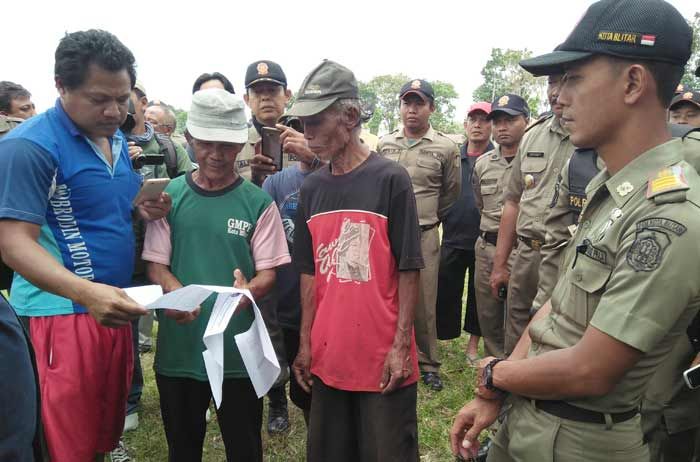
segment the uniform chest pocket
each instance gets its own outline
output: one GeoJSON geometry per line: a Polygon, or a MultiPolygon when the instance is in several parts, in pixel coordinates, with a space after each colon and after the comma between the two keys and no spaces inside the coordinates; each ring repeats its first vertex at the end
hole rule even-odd
{"type": "Polygon", "coordinates": [[[498,207],[499,198],[497,193],[498,189],[498,186],[496,182],[489,184],[481,184],[481,192],[484,208],[489,211],[498,207]]]}
{"type": "Polygon", "coordinates": [[[385,148],[380,151],[380,155],[381,155],[390,159],[394,161],[398,161],[402,151],[401,149],[391,148],[385,148]]]}
{"type": "Polygon", "coordinates": [[[594,314],[613,268],[607,264],[607,256],[605,251],[589,246],[585,251],[577,249],[570,278],[573,285],[570,302],[564,314],[583,326],[587,326],[594,314]]]}
{"type": "Polygon", "coordinates": [[[440,160],[433,154],[428,152],[422,152],[417,156],[416,163],[418,167],[420,167],[435,171],[441,170],[442,165],[440,160]]]}
{"type": "Polygon", "coordinates": [[[541,173],[546,167],[547,163],[547,159],[545,158],[543,153],[527,153],[522,159],[521,170],[526,173],[541,173]],[[537,156],[532,156],[534,154],[537,156]],[[541,156],[538,154],[542,154],[541,156]]]}

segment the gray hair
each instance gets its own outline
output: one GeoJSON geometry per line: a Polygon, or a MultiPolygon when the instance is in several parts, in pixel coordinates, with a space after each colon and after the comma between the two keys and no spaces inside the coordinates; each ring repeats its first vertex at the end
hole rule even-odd
{"type": "Polygon", "coordinates": [[[339,114],[342,114],[354,111],[357,116],[357,120],[355,128],[361,127],[363,116],[363,112],[361,104],[359,99],[353,98],[341,98],[336,101],[330,106],[331,110],[339,114]]]}

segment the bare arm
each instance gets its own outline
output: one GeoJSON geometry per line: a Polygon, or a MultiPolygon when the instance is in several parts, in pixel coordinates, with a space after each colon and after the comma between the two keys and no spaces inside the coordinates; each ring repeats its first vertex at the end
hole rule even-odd
{"type": "Polygon", "coordinates": [[[182,283],[173,275],[168,266],[158,263],[148,261],[146,269],[149,280],[156,284],[160,285],[164,293],[168,293],[183,287],[182,283]]]}
{"type": "MultiPolygon", "coordinates": [[[[183,287],[182,283],[173,275],[168,266],[158,263],[148,261],[146,269],[149,280],[161,286],[164,293],[168,293],[183,287]]],[[[164,314],[168,317],[175,320],[178,324],[186,324],[196,319],[200,312],[200,308],[198,307],[190,312],[175,310],[165,309],[164,314]]]]}
{"type": "Polygon", "coordinates": [[[305,274],[301,273],[300,280],[301,306],[302,311],[300,331],[299,351],[293,365],[294,373],[297,381],[305,391],[310,392],[312,384],[310,369],[311,358],[310,335],[316,312],[315,285],[315,280],[313,275],[305,274]]]}
{"type": "MultiPolygon", "coordinates": [[[[234,272],[234,287],[239,288],[245,288],[249,290],[253,296],[254,299],[258,299],[267,295],[274,285],[276,280],[276,268],[270,269],[258,270],[255,276],[249,281],[246,281],[241,271],[237,268],[234,272]]],[[[250,305],[250,301],[246,298],[242,298],[239,303],[239,307],[250,305]]]]}
{"type": "Polygon", "coordinates": [[[103,284],[91,282],[77,276],[68,270],[38,244],[40,225],[27,222],[3,219],[0,223],[0,253],[6,264],[33,284],[44,290],[69,299],[80,305],[84,306],[97,321],[106,326],[117,327],[125,325],[131,320],[148,313],[143,307],[129,298],[123,290],[103,284]]]}
{"type": "Polygon", "coordinates": [[[580,341],[572,347],[551,351],[538,356],[520,360],[501,361],[493,369],[493,382],[496,387],[519,395],[537,399],[559,399],[592,396],[601,396],[611,391],[623,376],[640,359],[641,352],[589,325],[580,341]]]}
{"type": "Polygon", "coordinates": [[[380,385],[383,394],[389,394],[398,388],[402,382],[412,375],[412,364],[410,360],[410,351],[415,310],[419,293],[419,271],[400,271],[399,276],[399,310],[396,330],[392,347],[386,357],[380,385]]]}

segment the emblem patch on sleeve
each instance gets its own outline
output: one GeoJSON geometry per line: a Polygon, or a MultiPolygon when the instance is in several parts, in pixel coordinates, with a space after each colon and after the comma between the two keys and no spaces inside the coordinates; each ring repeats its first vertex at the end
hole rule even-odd
{"type": "Polygon", "coordinates": [[[636,233],[635,239],[626,256],[627,263],[636,271],[651,272],[657,269],[660,265],[666,249],[670,243],[668,235],[664,232],[648,228],[639,229],[636,233]]]}

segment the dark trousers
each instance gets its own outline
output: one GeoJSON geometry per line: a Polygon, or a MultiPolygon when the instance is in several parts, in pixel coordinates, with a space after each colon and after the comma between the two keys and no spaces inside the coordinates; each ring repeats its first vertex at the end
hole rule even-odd
{"type": "Polygon", "coordinates": [[[127,415],[137,413],[144,386],[144,381],[142,369],[140,361],[138,339],[139,341],[139,319],[131,321],[132,328],[134,363],[133,373],[131,385],[127,399],[127,415]]]}
{"type": "MultiPolygon", "coordinates": [[[[156,373],[156,381],[160,397],[160,406],[168,447],[168,461],[173,462],[194,462],[201,461],[206,428],[205,414],[211,399],[211,390],[208,382],[186,378],[168,377],[156,373]]],[[[224,379],[223,384],[223,398],[222,405],[216,412],[226,452],[227,462],[262,462],[262,446],[261,431],[263,407],[262,399],[258,399],[250,380],[244,379],[224,379]]]]}
{"type": "MultiPolygon", "coordinates": [[[[292,373],[289,380],[289,395],[292,402],[302,411],[309,412],[311,407],[311,395],[302,389],[292,373]]],[[[299,346],[299,331],[294,329],[284,328],[283,326],[282,330],[285,354],[287,362],[291,367],[298,352],[299,346]]],[[[285,385],[270,389],[267,395],[270,401],[270,407],[277,407],[286,406],[286,396],[285,385]]]]}
{"type": "Polygon", "coordinates": [[[41,409],[39,383],[34,352],[25,326],[28,326],[28,318],[24,318],[26,325],[22,323],[3,295],[0,294],[0,378],[0,454],[0,461],[33,462],[48,460],[45,442],[41,425],[41,409]]]}
{"type": "Polygon", "coordinates": [[[353,392],[335,389],[324,384],[320,378],[314,376],[310,420],[308,434],[307,457],[308,462],[417,462],[419,458],[416,408],[417,388],[415,383],[400,389],[388,395],[370,392],[353,392]]]}
{"type": "Polygon", "coordinates": [[[477,310],[474,280],[475,270],[475,249],[464,250],[442,245],[440,255],[440,264],[438,278],[438,291],[436,309],[436,324],[438,338],[444,341],[460,337],[460,329],[465,276],[468,268],[468,282],[466,308],[463,330],[470,334],[481,336],[481,332],[477,315],[477,310]]]}

